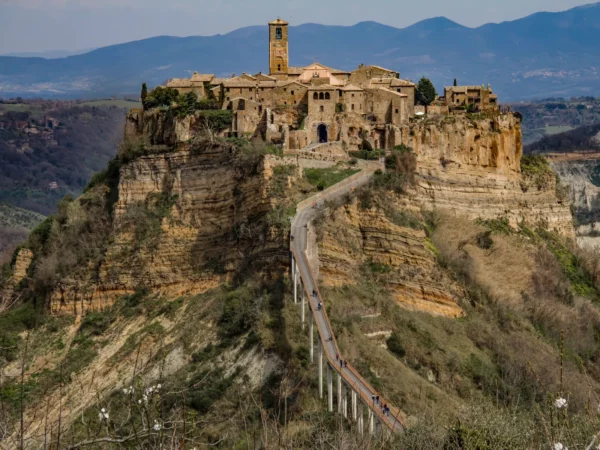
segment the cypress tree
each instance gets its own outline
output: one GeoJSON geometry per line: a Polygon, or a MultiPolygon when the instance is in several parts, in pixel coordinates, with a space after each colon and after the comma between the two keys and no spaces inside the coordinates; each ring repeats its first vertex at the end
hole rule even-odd
{"type": "Polygon", "coordinates": [[[145,108],[146,100],[148,93],[147,84],[144,82],[142,85],[141,95],[141,99],[143,107],[145,108]]]}

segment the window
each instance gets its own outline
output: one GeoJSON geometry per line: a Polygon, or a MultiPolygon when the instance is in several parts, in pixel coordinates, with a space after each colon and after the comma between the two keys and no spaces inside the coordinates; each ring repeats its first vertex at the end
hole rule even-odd
{"type": "Polygon", "coordinates": [[[342,97],[342,92],[340,89],[338,92],[338,96],[341,97],[342,97]]]}
{"type": "Polygon", "coordinates": [[[356,95],[353,93],[352,92],[351,97],[354,97],[356,95]]]}
{"type": "Polygon", "coordinates": [[[318,100],[318,94],[316,91],[313,95],[313,99],[316,100],[318,100]]]}
{"type": "Polygon", "coordinates": [[[397,92],[399,92],[400,94],[401,90],[400,87],[399,89],[398,87],[397,92]]]}
{"type": "Polygon", "coordinates": [[[278,64],[277,69],[279,71],[281,71],[281,66],[282,65],[278,64]]]}
{"type": "Polygon", "coordinates": [[[284,88],[284,92],[287,92],[287,88],[284,88]]]}
{"type": "Polygon", "coordinates": [[[322,92],[320,93],[319,94],[319,99],[322,100],[324,99],[324,93],[322,92]]]}
{"type": "Polygon", "coordinates": [[[230,92],[230,88],[226,88],[226,92],[230,92]]]}
{"type": "Polygon", "coordinates": [[[276,38],[277,40],[281,40],[282,38],[282,29],[281,27],[277,27],[276,30],[276,38]]]}
{"type": "Polygon", "coordinates": [[[284,101],[284,105],[287,105],[287,101],[284,101]]]}
{"type": "Polygon", "coordinates": [[[295,106],[297,103],[297,101],[292,102],[294,103],[295,106]]]}
{"type": "Polygon", "coordinates": [[[328,100],[330,99],[330,95],[327,91],[327,93],[325,93],[325,99],[328,100]]]}
{"type": "Polygon", "coordinates": [[[320,111],[323,112],[324,111],[324,107],[322,104],[320,107],[320,111]]]}
{"type": "Polygon", "coordinates": [[[353,103],[351,106],[351,110],[354,110],[355,109],[355,105],[353,103]]]}
{"type": "Polygon", "coordinates": [[[240,95],[243,91],[243,88],[240,88],[239,91],[240,95]]]}
{"type": "Polygon", "coordinates": [[[292,95],[294,95],[294,91],[292,89],[291,94],[292,95]]]}
{"type": "Polygon", "coordinates": [[[399,112],[399,111],[396,107],[395,112],[397,115],[399,112]]]}
{"type": "Polygon", "coordinates": [[[229,101],[230,101],[230,97],[227,97],[226,100],[229,101]]]}

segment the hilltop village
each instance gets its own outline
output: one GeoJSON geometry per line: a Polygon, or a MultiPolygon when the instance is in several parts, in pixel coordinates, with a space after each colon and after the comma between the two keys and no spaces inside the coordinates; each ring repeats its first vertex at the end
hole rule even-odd
{"type": "Polygon", "coordinates": [[[331,142],[338,142],[349,150],[358,149],[366,140],[375,148],[391,148],[399,143],[399,127],[407,123],[416,115],[434,115],[463,114],[467,111],[498,111],[497,97],[488,86],[458,86],[446,87],[443,95],[427,106],[416,104],[416,83],[400,78],[399,72],[377,66],[362,64],[352,72],[331,68],[317,62],[305,67],[289,67],[288,22],[278,19],[269,24],[269,74],[244,74],[221,79],[211,74],[194,73],[190,79],[171,79],[166,86],[178,90],[180,94],[195,93],[199,99],[215,99],[224,109],[233,111],[233,120],[229,135],[239,137],[261,135],[266,141],[281,144],[284,149],[293,150],[331,142]]]}

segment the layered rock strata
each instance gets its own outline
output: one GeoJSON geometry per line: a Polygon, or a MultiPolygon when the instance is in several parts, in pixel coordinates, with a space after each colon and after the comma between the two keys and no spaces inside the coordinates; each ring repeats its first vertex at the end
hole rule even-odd
{"type": "Polygon", "coordinates": [[[519,120],[510,113],[489,118],[450,116],[436,120],[418,122],[397,130],[397,141],[413,148],[417,156],[417,167],[418,179],[417,197],[424,207],[450,210],[473,219],[495,219],[506,216],[514,227],[521,222],[531,226],[543,226],[567,236],[574,237],[574,232],[569,202],[557,198],[553,184],[541,190],[536,187],[527,187],[521,175],[520,162],[522,154],[522,138],[519,120]]]}

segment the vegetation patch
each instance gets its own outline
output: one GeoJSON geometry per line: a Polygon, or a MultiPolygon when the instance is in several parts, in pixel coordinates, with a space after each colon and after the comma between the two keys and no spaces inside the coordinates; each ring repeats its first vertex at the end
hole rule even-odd
{"type": "Polygon", "coordinates": [[[342,169],[337,167],[336,167],[322,169],[318,168],[308,168],[304,169],[304,175],[311,185],[316,186],[318,190],[322,190],[326,189],[359,172],[361,170],[351,169],[342,169]]]}
{"type": "Polygon", "coordinates": [[[522,189],[527,192],[529,185],[533,185],[539,190],[545,190],[549,188],[553,188],[557,182],[557,176],[550,166],[546,158],[540,155],[524,155],[521,160],[521,170],[524,181],[522,184],[522,189]]]}

